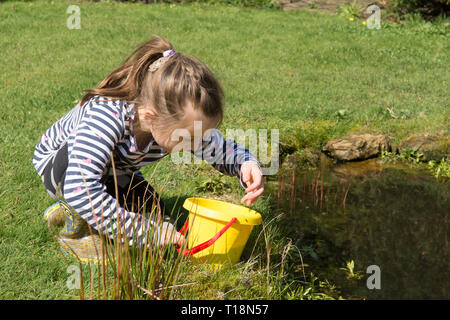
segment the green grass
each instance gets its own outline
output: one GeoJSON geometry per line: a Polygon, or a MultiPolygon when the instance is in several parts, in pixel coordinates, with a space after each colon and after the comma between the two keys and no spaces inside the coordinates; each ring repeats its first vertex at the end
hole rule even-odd
{"type": "MultiPolygon", "coordinates": [[[[414,23],[398,26],[383,25],[381,30],[369,30],[359,22],[320,13],[243,8],[220,5],[194,4],[188,5],[75,2],[11,2],[0,3],[0,68],[1,147],[0,152],[0,298],[24,299],[72,298],[65,284],[68,276],[65,263],[57,251],[46,225],[42,220],[42,212],[52,203],[31,163],[34,147],[45,130],[71,108],[83,89],[93,87],[121,62],[138,44],[157,34],[167,37],[174,45],[176,51],[201,59],[217,76],[226,91],[225,116],[221,129],[252,128],[280,129],[280,140],[296,148],[311,146],[320,147],[326,140],[351,132],[389,133],[398,141],[412,132],[439,132],[449,134],[448,72],[449,58],[448,26],[414,23]],[[69,30],[66,26],[68,4],[78,4],[81,9],[81,30],[69,30]],[[394,112],[406,114],[406,119],[392,119],[385,107],[390,107],[394,112]]],[[[288,243],[276,229],[272,230],[271,262],[274,266],[266,275],[267,248],[259,226],[250,239],[250,245],[256,244],[257,262],[253,267],[257,285],[250,289],[244,285],[226,295],[238,298],[299,298],[305,292],[280,279],[281,257],[288,243]]],[[[152,182],[170,204],[190,196],[206,195],[195,191],[195,186],[215,174],[206,166],[176,166],[166,159],[158,163],[152,182]]],[[[228,271],[224,281],[216,282],[214,274],[196,281],[204,285],[186,288],[183,294],[193,298],[221,298],[239,279],[243,265],[228,271]]],[[[254,206],[267,222],[273,218],[269,195],[264,195],[254,206]]],[[[245,194],[235,178],[226,178],[232,190],[226,199],[237,202],[245,194]]],[[[315,292],[314,280],[303,279],[311,289],[307,293],[315,292]]],[[[142,170],[148,178],[156,165],[142,170]]],[[[251,258],[248,251],[243,257],[251,258]]]]}

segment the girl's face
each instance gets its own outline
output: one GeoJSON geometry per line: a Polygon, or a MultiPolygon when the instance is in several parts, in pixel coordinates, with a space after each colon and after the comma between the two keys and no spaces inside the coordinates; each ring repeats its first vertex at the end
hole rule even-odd
{"type": "Polygon", "coordinates": [[[189,102],[185,108],[185,113],[182,119],[176,123],[169,126],[164,126],[164,120],[158,118],[156,112],[152,107],[142,112],[139,119],[141,130],[150,133],[157,144],[169,153],[173,152],[188,151],[193,150],[199,146],[200,141],[199,141],[206,131],[215,127],[217,123],[217,119],[206,118],[200,110],[195,110],[189,102]]]}

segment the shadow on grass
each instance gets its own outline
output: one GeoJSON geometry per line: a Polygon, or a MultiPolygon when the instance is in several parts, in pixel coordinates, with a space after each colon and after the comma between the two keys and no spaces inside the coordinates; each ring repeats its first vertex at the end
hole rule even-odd
{"type": "Polygon", "coordinates": [[[171,197],[167,197],[162,198],[167,209],[167,214],[175,221],[177,230],[180,230],[186,221],[189,215],[189,211],[183,208],[183,204],[187,198],[191,197],[190,195],[184,194],[180,195],[171,197]]]}

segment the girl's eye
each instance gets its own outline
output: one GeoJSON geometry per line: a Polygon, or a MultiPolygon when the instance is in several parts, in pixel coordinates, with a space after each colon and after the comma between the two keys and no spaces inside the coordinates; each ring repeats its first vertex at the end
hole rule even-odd
{"type": "Polygon", "coordinates": [[[190,139],[182,136],[180,136],[178,141],[179,143],[183,143],[184,145],[188,145],[190,143],[190,139]]]}

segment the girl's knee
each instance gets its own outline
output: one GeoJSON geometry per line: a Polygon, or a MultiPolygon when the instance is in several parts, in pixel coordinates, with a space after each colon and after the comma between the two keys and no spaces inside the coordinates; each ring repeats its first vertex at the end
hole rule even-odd
{"type": "Polygon", "coordinates": [[[57,201],[58,199],[56,194],[51,191],[47,189],[46,190],[49,195],[50,195],[53,200],[57,201]]]}

